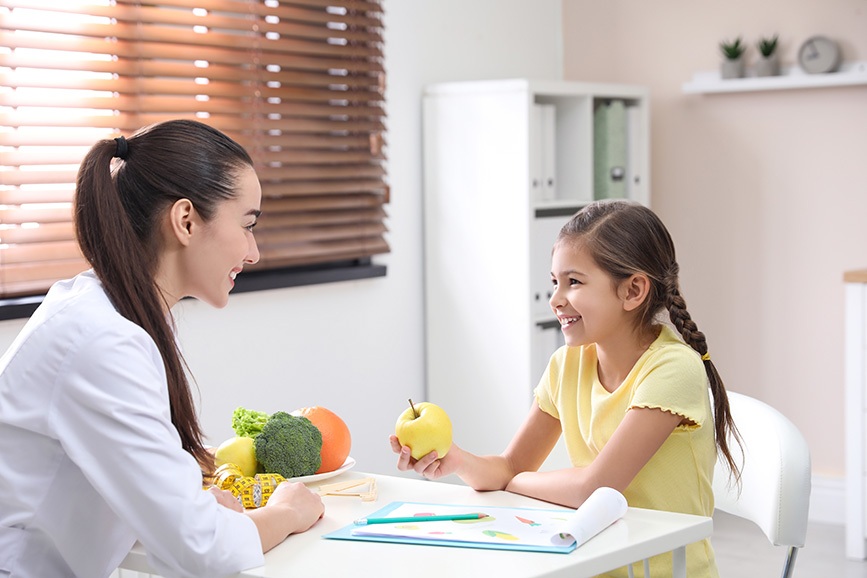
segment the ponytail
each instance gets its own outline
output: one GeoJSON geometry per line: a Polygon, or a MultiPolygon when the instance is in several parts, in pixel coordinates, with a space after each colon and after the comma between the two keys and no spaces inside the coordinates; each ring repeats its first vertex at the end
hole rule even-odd
{"type": "Polygon", "coordinates": [[[710,357],[705,335],[700,331],[687,310],[685,301],[680,293],[678,281],[678,264],[674,263],[664,282],[666,295],[665,300],[671,321],[680,333],[685,342],[700,354],[704,365],[713,399],[713,409],[716,444],[719,452],[724,458],[736,485],[740,485],[741,474],[739,465],[735,462],[729,446],[729,439],[733,440],[743,449],[742,439],[731,414],[726,390],[723,381],[710,357]]]}
{"type": "Polygon", "coordinates": [[[249,156],[239,145],[218,131],[195,121],[169,121],[143,130],[128,139],[103,140],[94,145],[81,163],[77,177],[73,211],[76,236],[83,255],[89,261],[116,310],[123,316],[141,327],[154,341],[164,362],[172,422],[180,436],[182,447],[196,459],[205,475],[212,473],[214,467],[213,456],[203,447],[203,438],[182,357],[175,338],[168,305],[155,281],[159,257],[159,218],[178,198],[190,198],[203,218],[207,219],[214,213],[216,201],[234,196],[234,176],[242,165],[252,165],[249,156]]]}

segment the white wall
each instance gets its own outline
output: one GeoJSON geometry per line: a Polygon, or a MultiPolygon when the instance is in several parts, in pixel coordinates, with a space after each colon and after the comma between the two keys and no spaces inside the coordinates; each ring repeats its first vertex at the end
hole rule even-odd
{"type": "MultiPolygon", "coordinates": [[[[358,470],[394,473],[394,461],[386,440],[408,398],[424,399],[421,178],[421,131],[420,100],[423,86],[431,82],[470,79],[517,77],[556,79],[562,78],[561,0],[389,0],[385,2],[389,177],[392,193],[387,222],[392,253],[378,260],[389,267],[386,278],[233,295],[224,311],[195,302],[182,302],[177,311],[180,334],[187,360],[200,387],[203,426],[212,444],[231,436],[230,415],[238,404],[265,411],[291,410],[308,405],[323,405],[345,418],[353,434],[352,454],[358,461],[358,470]]],[[[6,349],[23,324],[23,320],[0,322],[0,350],[6,349]]],[[[480,303],[480,321],[485,308],[480,303]]]]}

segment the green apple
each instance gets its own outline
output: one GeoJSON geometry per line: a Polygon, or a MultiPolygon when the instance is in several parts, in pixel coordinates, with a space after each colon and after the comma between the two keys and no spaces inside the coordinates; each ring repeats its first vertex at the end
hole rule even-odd
{"type": "Polygon", "coordinates": [[[215,466],[218,467],[226,463],[232,463],[239,467],[244,476],[252,477],[256,474],[257,463],[254,446],[254,439],[247,437],[233,437],[223,442],[217,449],[215,453],[215,466]]]}
{"type": "Polygon", "coordinates": [[[395,433],[401,445],[408,446],[414,459],[419,459],[435,450],[439,458],[445,457],[452,444],[452,424],[447,414],[441,407],[429,402],[421,402],[414,405],[410,399],[410,407],[399,416],[395,428],[395,433]]]}

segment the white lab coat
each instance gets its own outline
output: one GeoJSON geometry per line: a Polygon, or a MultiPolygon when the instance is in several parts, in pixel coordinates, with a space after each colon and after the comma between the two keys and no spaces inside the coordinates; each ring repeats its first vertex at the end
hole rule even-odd
{"type": "Polygon", "coordinates": [[[254,523],[248,517],[218,505],[212,494],[202,490],[198,463],[184,450],[171,420],[164,366],[155,343],[142,329],[115,312],[97,277],[90,271],[55,285],[0,361],[0,575],[19,578],[107,577],[138,539],[148,552],[151,565],[163,576],[217,577],[264,564],[260,540],[254,523]]]}

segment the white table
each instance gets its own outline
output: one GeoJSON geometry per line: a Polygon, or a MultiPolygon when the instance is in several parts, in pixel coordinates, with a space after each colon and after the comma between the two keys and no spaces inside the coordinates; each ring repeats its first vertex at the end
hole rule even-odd
{"type": "MultiPolygon", "coordinates": [[[[665,552],[673,552],[675,577],[685,578],[685,546],[710,536],[713,528],[712,518],[629,507],[626,516],[569,554],[526,552],[323,539],[322,535],[341,528],[358,518],[365,517],[393,501],[408,501],[519,507],[556,508],[550,504],[506,492],[476,492],[467,486],[394,476],[372,475],[376,478],[378,497],[375,502],[362,502],[358,497],[324,496],[326,515],[308,532],[292,536],[266,554],[264,566],[243,571],[237,578],[273,578],[289,576],[322,577],[347,576],[356,577],[433,578],[483,575],[533,577],[570,577],[592,576],[665,552]]],[[[143,549],[137,545],[123,562],[120,568],[151,573],[143,549]]],[[[328,483],[371,475],[357,472],[348,472],[322,483],[328,483]]],[[[310,484],[314,489],[320,484],[310,484]]]]}

